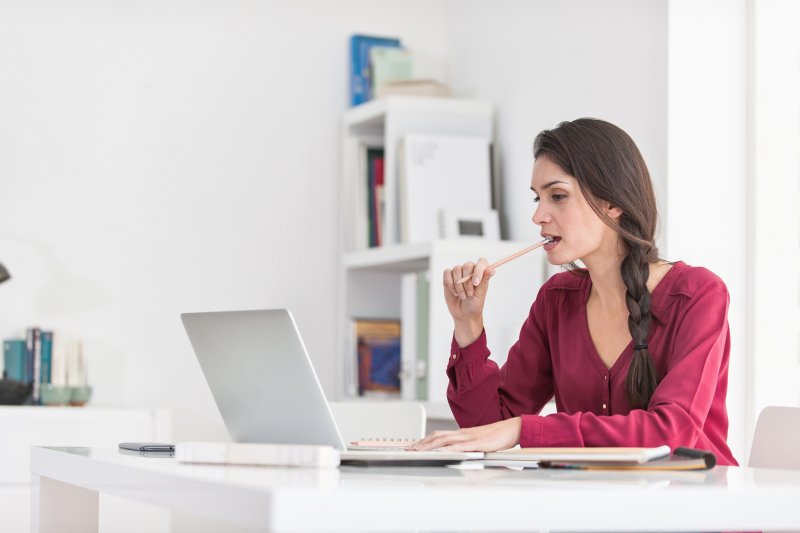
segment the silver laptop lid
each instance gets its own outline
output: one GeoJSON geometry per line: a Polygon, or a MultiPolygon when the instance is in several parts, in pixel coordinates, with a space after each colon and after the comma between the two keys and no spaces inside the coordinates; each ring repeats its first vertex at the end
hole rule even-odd
{"type": "Polygon", "coordinates": [[[251,442],[329,445],[341,450],[346,449],[291,313],[285,309],[192,313],[181,313],[181,318],[206,380],[232,439],[237,442],[251,442]]]}

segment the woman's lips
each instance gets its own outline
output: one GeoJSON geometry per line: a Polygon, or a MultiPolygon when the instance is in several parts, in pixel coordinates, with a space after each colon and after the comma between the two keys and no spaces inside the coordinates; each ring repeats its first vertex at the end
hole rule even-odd
{"type": "Polygon", "coordinates": [[[561,241],[561,237],[552,236],[548,238],[553,240],[549,243],[544,245],[544,249],[549,252],[550,251],[554,249],[560,242],[561,241]]]}

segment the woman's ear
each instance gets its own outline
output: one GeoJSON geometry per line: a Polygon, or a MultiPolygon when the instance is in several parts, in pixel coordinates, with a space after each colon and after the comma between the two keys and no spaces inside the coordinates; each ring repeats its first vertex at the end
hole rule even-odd
{"type": "Polygon", "coordinates": [[[610,218],[615,220],[619,218],[623,213],[622,209],[607,202],[605,206],[606,213],[610,218]]]}

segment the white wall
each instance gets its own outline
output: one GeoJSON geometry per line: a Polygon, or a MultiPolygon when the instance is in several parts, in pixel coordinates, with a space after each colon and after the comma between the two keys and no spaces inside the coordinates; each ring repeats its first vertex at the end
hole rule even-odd
{"type": "Polygon", "coordinates": [[[753,177],[748,193],[752,211],[749,227],[752,245],[750,257],[753,286],[748,309],[752,335],[748,351],[748,375],[752,389],[752,424],[763,408],[769,405],[800,406],[800,296],[800,226],[798,218],[798,205],[800,197],[800,129],[798,122],[800,111],[800,34],[797,30],[800,19],[800,4],[795,0],[761,0],[753,4],[753,88],[752,125],[754,150],[753,177]]]}
{"type": "Polygon", "coordinates": [[[505,182],[504,201],[511,238],[525,241],[538,236],[539,228],[531,222],[534,206],[529,188],[532,165],[532,142],[541,130],[554,127],[560,122],[586,116],[605,119],[620,126],[630,134],[642,151],[655,183],[661,209],[665,209],[666,149],[666,71],[667,51],[666,0],[643,2],[636,0],[570,0],[561,2],[509,0],[486,2],[478,0],[456,1],[448,3],[447,15],[451,82],[458,93],[489,100],[497,105],[496,131],[505,182]]]}
{"type": "Polygon", "coordinates": [[[669,0],[669,94],[668,209],[665,215],[668,257],[707,267],[724,279],[730,293],[729,321],[731,332],[731,348],[727,402],[730,421],[729,443],[734,454],[741,464],[746,464],[749,441],[746,416],[750,407],[745,380],[746,317],[747,299],[746,253],[748,232],[746,187],[747,173],[747,33],[745,0],[669,0]]]}
{"type": "MultiPolygon", "coordinates": [[[[721,219],[686,216],[728,206],[704,186],[697,198],[689,187],[697,169],[682,169],[680,157],[694,149],[680,124],[695,127],[705,112],[695,94],[724,117],[728,84],[740,84],[738,65],[721,61],[723,81],[713,82],[716,70],[703,73],[684,30],[705,34],[691,25],[689,1],[670,0],[668,37],[666,1],[446,1],[158,2],[0,2],[0,259],[12,271],[13,281],[0,287],[0,335],[5,337],[34,322],[85,339],[96,404],[174,407],[177,438],[219,438],[225,433],[177,316],[181,311],[286,306],[293,309],[327,392],[333,391],[338,229],[339,120],[347,102],[347,36],[356,31],[398,35],[412,48],[448,56],[450,80],[458,94],[486,99],[497,103],[497,135],[505,176],[505,198],[512,238],[527,239],[536,234],[528,189],[532,140],[540,130],[579,116],[603,117],[625,128],[641,148],[655,181],[668,240],[661,252],[667,257],[705,265],[722,274],[732,292],[731,328],[741,328],[739,252],[719,241],[702,243],[692,238],[698,226],[718,228],[721,219]],[[670,182],[667,188],[667,91],[669,86],[670,182]],[[717,84],[700,91],[692,87],[694,79],[717,84]],[[682,60],[686,60],[686,77],[675,77],[682,60]]],[[[721,47],[707,50],[727,58],[737,53],[736,16],[728,20],[721,47]]],[[[740,145],[733,127],[715,153],[720,158],[740,145]]],[[[726,217],[723,230],[734,239],[738,222],[726,217]]],[[[739,181],[733,181],[733,205],[739,206],[739,181]]],[[[718,175],[738,170],[727,160],[718,175]]],[[[725,8],[709,0],[702,9],[725,8]]],[[[737,344],[732,376],[742,351],[737,344]]]]}
{"type": "Polygon", "coordinates": [[[326,390],[332,391],[338,243],[339,123],[347,102],[348,35],[359,31],[401,36],[410,47],[444,54],[445,3],[425,1],[188,2],[19,1],[0,2],[0,258],[15,278],[0,288],[0,335],[6,337],[34,322],[85,340],[97,405],[173,406],[176,438],[221,438],[225,432],[179,321],[179,312],[287,306],[293,310],[326,390]]]}

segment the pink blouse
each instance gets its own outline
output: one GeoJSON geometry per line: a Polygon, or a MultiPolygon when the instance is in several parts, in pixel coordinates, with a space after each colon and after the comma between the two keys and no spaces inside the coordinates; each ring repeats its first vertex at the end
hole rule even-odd
{"type": "Polygon", "coordinates": [[[554,275],[542,286],[503,368],[490,360],[484,331],[475,342],[461,349],[453,339],[447,371],[450,381],[447,394],[453,414],[461,427],[474,427],[521,415],[521,447],[639,446],[685,446],[713,451],[721,465],[737,465],[727,443],[728,420],[725,403],[731,338],[727,318],[729,294],[723,281],[707,269],[689,266],[680,261],[675,263],[654,289],[651,299],[652,322],[647,343],[660,380],[647,409],[631,409],[626,399],[625,380],[633,355],[631,341],[611,368],[606,367],[595,348],[588,329],[586,306],[592,279],[567,272],[554,275]],[[554,396],[558,413],[545,416],[536,414],[554,396]]]}

